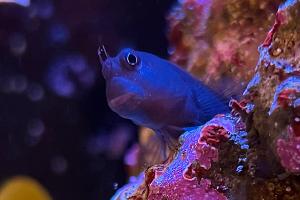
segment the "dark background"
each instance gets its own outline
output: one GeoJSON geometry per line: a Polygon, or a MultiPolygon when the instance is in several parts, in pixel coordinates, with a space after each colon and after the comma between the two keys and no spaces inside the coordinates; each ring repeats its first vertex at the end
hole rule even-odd
{"type": "Polygon", "coordinates": [[[55,200],[92,200],[107,199],[121,186],[126,182],[127,176],[123,161],[124,152],[137,140],[137,128],[130,122],[119,117],[108,108],[105,97],[105,82],[101,76],[97,53],[97,49],[100,43],[104,43],[107,47],[109,53],[113,55],[126,46],[154,53],[162,57],[167,57],[168,42],[166,36],[166,25],[165,16],[173,4],[173,0],[40,0],[31,2],[30,7],[22,7],[15,4],[0,4],[0,182],[17,175],[27,175],[34,178],[47,188],[55,200]]]}

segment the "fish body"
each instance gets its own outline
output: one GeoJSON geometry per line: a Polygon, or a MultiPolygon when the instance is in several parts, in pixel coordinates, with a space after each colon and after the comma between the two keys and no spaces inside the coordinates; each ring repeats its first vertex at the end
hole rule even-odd
{"type": "Polygon", "coordinates": [[[135,124],[153,129],[162,139],[170,145],[173,144],[182,133],[189,128],[201,125],[210,119],[216,114],[229,112],[228,107],[223,99],[201,82],[197,80],[181,68],[173,64],[168,61],[146,52],[136,51],[132,49],[124,49],[115,57],[108,57],[102,60],[102,73],[106,81],[106,91],[108,103],[111,109],[122,117],[132,120],[135,124]]]}

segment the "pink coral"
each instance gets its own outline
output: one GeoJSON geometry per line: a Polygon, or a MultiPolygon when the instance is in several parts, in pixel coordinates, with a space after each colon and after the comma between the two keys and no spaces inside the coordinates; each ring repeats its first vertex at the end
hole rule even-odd
{"type": "Polygon", "coordinates": [[[282,165],[288,171],[294,173],[300,173],[300,137],[295,135],[291,127],[288,127],[288,130],[289,134],[287,139],[281,139],[281,138],[276,141],[276,149],[282,165]]]}
{"type": "Polygon", "coordinates": [[[169,165],[165,167],[163,173],[156,177],[149,186],[150,192],[148,199],[194,199],[201,198],[208,199],[227,199],[224,195],[212,187],[210,179],[201,178],[201,175],[209,174],[213,163],[218,162],[219,156],[218,149],[215,145],[228,140],[230,135],[229,131],[234,131],[232,120],[225,117],[220,117],[215,119],[203,126],[191,132],[188,132],[181,137],[182,145],[175,157],[169,165]],[[227,127],[230,130],[226,130],[227,127]]]}

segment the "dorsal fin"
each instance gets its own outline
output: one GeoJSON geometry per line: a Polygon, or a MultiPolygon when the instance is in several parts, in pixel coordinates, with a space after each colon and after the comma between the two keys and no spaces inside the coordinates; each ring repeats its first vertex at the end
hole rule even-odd
{"type": "Polygon", "coordinates": [[[226,101],[228,102],[233,98],[238,100],[242,93],[245,88],[245,83],[244,85],[236,80],[232,79],[234,78],[224,76],[224,77],[221,78],[217,80],[213,80],[209,81],[206,85],[215,92],[215,93],[226,101]]]}
{"type": "Polygon", "coordinates": [[[204,123],[212,118],[217,114],[221,114],[228,113],[229,111],[228,100],[220,95],[209,87],[201,82],[199,82],[199,84],[194,88],[192,88],[193,92],[193,101],[196,105],[198,109],[199,115],[199,120],[203,123],[204,123]]]}

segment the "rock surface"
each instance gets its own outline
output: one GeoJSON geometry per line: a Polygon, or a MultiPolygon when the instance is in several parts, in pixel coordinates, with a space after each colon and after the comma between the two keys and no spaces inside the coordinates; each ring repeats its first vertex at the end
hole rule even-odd
{"type": "Polygon", "coordinates": [[[179,139],[180,145],[178,151],[174,153],[166,163],[152,166],[145,171],[137,181],[130,183],[122,188],[113,199],[153,199],[160,200],[173,199],[177,200],[194,199],[223,200],[228,199],[249,200],[264,199],[271,200],[275,199],[292,200],[300,199],[300,68],[300,0],[288,0],[279,7],[275,18],[275,22],[259,49],[259,57],[253,77],[249,83],[240,101],[231,100],[232,113],[226,115],[220,114],[205,124],[192,131],[184,133],[179,139]]]}
{"type": "Polygon", "coordinates": [[[170,60],[184,67],[189,71],[207,84],[216,89],[222,91],[227,88],[231,94],[241,94],[244,88],[254,73],[254,68],[259,56],[257,49],[258,45],[264,40],[265,36],[273,22],[275,13],[281,1],[279,0],[245,0],[241,1],[237,0],[181,0],[173,9],[168,16],[169,26],[169,30],[168,34],[171,45],[170,51],[171,55],[170,60]]]}

